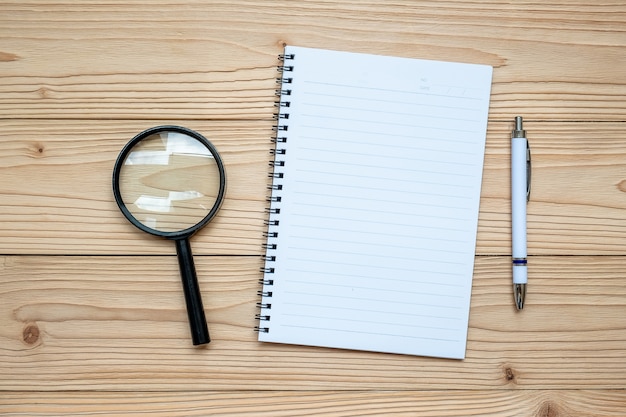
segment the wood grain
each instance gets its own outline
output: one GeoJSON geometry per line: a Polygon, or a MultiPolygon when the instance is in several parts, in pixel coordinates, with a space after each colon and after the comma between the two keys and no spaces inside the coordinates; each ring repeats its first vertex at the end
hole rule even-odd
{"type": "MultiPolygon", "coordinates": [[[[155,124],[150,122],[99,122],[95,125],[91,122],[29,122],[25,132],[23,125],[12,121],[0,122],[7,129],[0,136],[0,192],[3,202],[0,211],[0,232],[5,244],[0,253],[46,253],[59,254],[72,253],[113,254],[151,253],[172,254],[173,244],[143,233],[132,226],[123,216],[115,203],[112,191],[112,169],[118,154],[126,143],[142,130],[155,124]]],[[[196,253],[245,254],[260,254],[264,221],[269,170],[268,166],[272,123],[268,122],[240,122],[186,123],[185,126],[201,131],[214,143],[223,158],[227,173],[227,194],[219,215],[193,240],[196,253]]],[[[156,124],[181,124],[172,120],[163,120],[156,124]]]]}
{"type": "Polygon", "coordinates": [[[228,392],[202,391],[161,393],[101,392],[92,393],[70,392],[40,393],[36,396],[28,392],[9,393],[0,398],[0,408],[6,416],[30,415],[45,416],[89,416],[95,413],[104,413],[108,416],[126,416],[143,415],[172,417],[218,415],[239,416],[264,415],[292,417],[297,416],[362,416],[381,415],[397,417],[408,416],[456,417],[460,415],[468,416],[537,417],[564,416],[573,417],[620,417],[624,415],[620,409],[626,400],[626,393],[622,390],[609,391],[603,390],[583,391],[579,390],[505,391],[474,390],[470,391],[397,391],[383,392],[374,390],[353,392],[315,391],[294,392],[252,391],[228,392]]]}
{"type": "Polygon", "coordinates": [[[78,256],[3,256],[0,298],[6,301],[0,307],[0,373],[2,390],[205,390],[303,390],[318,389],[331,390],[500,389],[512,388],[537,389],[621,389],[626,383],[626,318],[626,283],[623,279],[624,257],[532,257],[530,264],[533,279],[528,294],[527,310],[519,314],[513,306],[510,282],[510,260],[506,257],[477,257],[466,359],[462,361],[263,343],[256,341],[255,320],[260,261],[258,257],[234,257],[196,256],[196,264],[213,342],[203,349],[191,345],[175,256],[86,257],[78,256]]]}
{"type": "Polygon", "coordinates": [[[626,5],[616,2],[601,4],[583,1],[501,3],[497,1],[476,2],[399,1],[392,4],[356,1],[334,2],[311,1],[289,2],[183,2],[179,8],[175,2],[91,2],[88,7],[72,2],[3,2],[0,6],[1,21],[0,32],[3,76],[0,85],[0,118],[160,118],[164,115],[179,119],[260,119],[272,112],[271,90],[274,85],[276,58],[285,43],[374,53],[487,64],[496,67],[489,117],[508,120],[518,113],[537,120],[625,120],[626,114],[623,98],[626,94],[623,47],[626,38],[621,28],[626,16],[626,5]]]}

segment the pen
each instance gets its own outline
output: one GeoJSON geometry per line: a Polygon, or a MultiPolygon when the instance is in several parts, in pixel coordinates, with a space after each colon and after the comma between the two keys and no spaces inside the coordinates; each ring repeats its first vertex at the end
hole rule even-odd
{"type": "Polygon", "coordinates": [[[515,127],[512,132],[511,139],[511,188],[512,238],[512,266],[513,292],[515,304],[518,310],[523,309],[526,294],[527,278],[527,236],[526,207],[530,194],[530,180],[531,168],[530,149],[523,125],[522,117],[518,116],[515,119],[515,127]]]}

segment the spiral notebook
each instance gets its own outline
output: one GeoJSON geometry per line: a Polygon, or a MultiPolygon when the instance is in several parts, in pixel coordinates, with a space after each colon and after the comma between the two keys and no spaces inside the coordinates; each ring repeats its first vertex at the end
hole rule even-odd
{"type": "Polygon", "coordinates": [[[265,260],[259,306],[259,341],[463,359],[465,355],[492,71],[489,66],[372,55],[288,46],[282,56],[276,132],[270,197],[265,260]]]}

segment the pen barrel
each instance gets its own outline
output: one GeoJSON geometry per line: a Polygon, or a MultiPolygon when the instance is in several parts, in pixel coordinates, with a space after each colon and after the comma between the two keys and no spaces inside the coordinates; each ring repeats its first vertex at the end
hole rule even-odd
{"type": "Polygon", "coordinates": [[[514,262],[514,283],[525,283],[526,275],[526,262],[515,262],[515,260],[525,260],[527,256],[527,225],[526,221],[527,191],[527,138],[511,138],[511,190],[512,194],[511,199],[512,204],[511,208],[512,218],[512,255],[514,262]],[[519,281],[516,282],[516,274],[519,281]]]}
{"type": "Polygon", "coordinates": [[[527,270],[527,266],[524,262],[524,264],[516,264],[514,261],[512,270],[513,272],[513,284],[526,284],[528,275],[527,270]]]}

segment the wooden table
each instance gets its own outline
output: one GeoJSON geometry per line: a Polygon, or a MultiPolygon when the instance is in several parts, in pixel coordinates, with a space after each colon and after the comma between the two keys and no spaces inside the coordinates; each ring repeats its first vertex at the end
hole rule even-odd
{"type": "Polygon", "coordinates": [[[626,5],[621,1],[392,1],[139,1],[1,0],[0,15],[0,415],[296,416],[411,415],[446,416],[626,416],[626,5]],[[254,328],[263,239],[277,57],[284,44],[493,65],[494,71],[467,353],[464,361],[259,343],[254,328]],[[139,131],[165,122],[183,125],[206,134],[224,156],[229,182],[227,198],[217,218],[191,240],[213,342],[204,349],[191,346],[173,243],[138,232],[119,212],[110,189],[113,164],[122,146],[139,131]],[[526,309],[517,313],[511,295],[510,242],[509,137],[515,115],[523,115],[533,150],[533,187],[528,219],[530,281],[526,309]]]}

